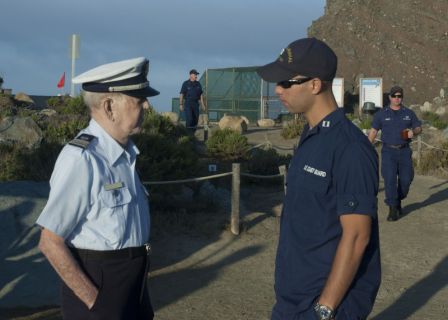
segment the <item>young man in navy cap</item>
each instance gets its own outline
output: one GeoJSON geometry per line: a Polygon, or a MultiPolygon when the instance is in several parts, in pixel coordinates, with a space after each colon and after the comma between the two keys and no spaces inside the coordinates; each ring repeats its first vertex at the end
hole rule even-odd
{"type": "Polygon", "coordinates": [[[308,122],[301,136],[298,149],[291,162],[287,178],[288,187],[283,206],[280,234],[276,260],[275,281],[276,303],[272,312],[272,320],[322,320],[335,319],[339,320],[366,319],[373,306],[381,279],[377,211],[378,173],[378,158],[374,149],[362,132],[346,118],[342,109],[338,109],[332,90],[332,81],[336,74],[337,58],[334,52],[323,42],[314,38],[305,38],[293,42],[283,50],[277,60],[258,69],[258,73],[265,81],[277,83],[276,93],[286,108],[292,113],[303,113],[308,122]]]}
{"type": "Polygon", "coordinates": [[[393,86],[389,93],[389,98],[390,104],[375,114],[372,123],[372,127],[369,133],[369,139],[373,144],[379,130],[382,130],[381,140],[383,144],[381,153],[382,157],[382,161],[381,172],[384,179],[385,193],[385,202],[389,207],[388,221],[397,221],[402,213],[401,200],[405,199],[409,191],[414,175],[412,159],[412,151],[409,145],[412,138],[421,133],[421,123],[414,112],[402,104],[404,96],[402,87],[397,86],[393,86]]]}
{"type": "Polygon", "coordinates": [[[84,101],[90,109],[91,119],[89,126],[63,148],[56,163],[50,182],[51,189],[48,201],[36,223],[42,228],[39,247],[63,281],[61,295],[63,319],[114,319],[118,320],[141,319],[153,319],[153,313],[146,282],[148,266],[150,220],[147,194],[135,169],[136,157],[140,152],[130,139],[131,135],[139,131],[143,121],[144,109],[149,108],[147,97],[154,96],[160,93],[148,85],[147,77],[149,61],[143,57],[99,66],[76,77],[73,81],[82,84],[84,101]]]}
{"type": "Polygon", "coordinates": [[[189,79],[183,82],[180,92],[180,110],[181,112],[185,110],[186,123],[186,127],[193,133],[195,132],[197,127],[199,116],[199,101],[201,102],[202,110],[206,112],[206,107],[204,103],[202,86],[197,80],[197,76],[200,74],[193,68],[189,73],[189,79]]]}

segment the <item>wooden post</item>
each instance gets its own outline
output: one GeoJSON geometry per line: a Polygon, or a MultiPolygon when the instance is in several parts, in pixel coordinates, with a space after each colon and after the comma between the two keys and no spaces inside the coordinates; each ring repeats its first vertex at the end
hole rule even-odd
{"type": "Polygon", "coordinates": [[[421,135],[418,135],[417,138],[417,143],[418,141],[417,148],[417,167],[420,168],[422,147],[422,140],[421,135]]]}
{"type": "Polygon", "coordinates": [[[282,176],[283,174],[283,179],[284,191],[286,195],[287,187],[287,169],[286,165],[281,165],[283,166],[279,166],[279,172],[282,176]]]}
{"type": "Polygon", "coordinates": [[[231,232],[236,235],[240,234],[239,233],[240,198],[240,163],[232,163],[232,188],[231,211],[231,232]]]}

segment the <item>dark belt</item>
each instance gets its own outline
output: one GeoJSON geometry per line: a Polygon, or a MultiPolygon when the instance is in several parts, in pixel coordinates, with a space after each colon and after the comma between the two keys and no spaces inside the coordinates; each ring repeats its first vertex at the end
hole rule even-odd
{"type": "Polygon", "coordinates": [[[406,143],[404,144],[397,144],[399,145],[391,144],[384,144],[385,146],[395,149],[402,149],[410,146],[408,145],[410,144],[406,143]]]}
{"type": "Polygon", "coordinates": [[[143,246],[137,247],[132,247],[115,250],[96,250],[82,249],[70,247],[71,252],[76,255],[82,258],[89,258],[97,260],[107,260],[128,258],[132,258],[149,255],[150,247],[149,243],[143,246]]]}

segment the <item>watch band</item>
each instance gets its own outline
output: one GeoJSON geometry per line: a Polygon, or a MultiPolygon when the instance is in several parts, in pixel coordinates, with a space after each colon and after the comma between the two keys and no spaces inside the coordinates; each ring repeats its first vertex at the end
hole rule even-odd
{"type": "Polygon", "coordinates": [[[319,320],[330,320],[334,319],[335,313],[330,307],[320,304],[317,301],[313,307],[319,320]]]}

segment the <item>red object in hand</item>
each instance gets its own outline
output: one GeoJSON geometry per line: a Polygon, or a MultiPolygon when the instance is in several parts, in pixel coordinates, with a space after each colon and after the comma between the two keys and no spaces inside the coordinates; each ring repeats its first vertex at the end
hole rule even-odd
{"type": "Polygon", "coordinates": [[[408,140],[409,138],[408,134],[409,130],[410,129],[405,129],[401,131],[401,138],[404,140],[408,140]]]}
{"type": "Polygon", "coordinates": [[[65,84],[65,71],[62,76],[57,85],[58,88],[63,88],[65,84]]]}

